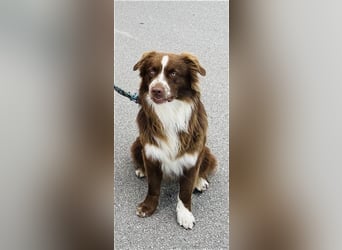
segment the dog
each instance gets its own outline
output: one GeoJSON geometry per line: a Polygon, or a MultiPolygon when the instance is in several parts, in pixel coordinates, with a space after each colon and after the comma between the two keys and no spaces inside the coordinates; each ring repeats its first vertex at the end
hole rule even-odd
{"type": "Polygon", "coordinates": [[[207,189],[209,184],[207,179],[209,175],[214,173],[217,167],[217,160],[206,145],[206,137],[208,124],[206,112],[201,99],[198,75],[206,76],[206,71],[194,55],[187,53],[175,54],[152,51],[144,53],[141,59],[134,65],[133,70],[139,70],[141,79],[139,94],[140,109],[136,119],[139,130],[139,136],[133,144],[131,148],[132,157],[136,166],[135,174],[139,177],[147,176],[148,190],[145,200],[138,205],[136,212],[139,217],[146,217],[152,215],[156,209],[159,202],[161,179],[178,178],[180,187],[177,206],[177,222],[186,229],[192,229],[196,220],[191,211],[191,200],[192,194],[195,189],[201,192],[207,189]]]}

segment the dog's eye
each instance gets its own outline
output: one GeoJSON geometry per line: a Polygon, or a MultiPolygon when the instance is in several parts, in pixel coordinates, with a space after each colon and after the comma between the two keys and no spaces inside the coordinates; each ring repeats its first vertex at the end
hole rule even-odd
{"type": "Polygon", "coordinates": [[[156,75],[156,71],[154,69],[150,69],[148,72],[148,74],[152,77],[156,75]]]}
{"type": "Polygon", "coordinates": [[[176,76],[176,72],[174,71],[172,72],[168,75],[172,78],[174,78],[176,76]]]}

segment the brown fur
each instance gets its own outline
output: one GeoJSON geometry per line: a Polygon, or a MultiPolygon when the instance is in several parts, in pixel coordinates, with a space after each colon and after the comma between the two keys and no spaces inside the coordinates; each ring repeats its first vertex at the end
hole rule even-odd
{"type": "MultiPolygon", "coordinates": [[[[200,98],[197,74],[205,75],[206,71],[199,63],[196,57],[187,53],[177,55],[168,53],[169,61],[165,69],[166,74],[173,71],[177,71],[177,75],[168,81],[172,94],[176,99],[193,104],[193,111],[188,126],[188,132],[178,132],[180,145],[177,157],[180,157],[186,153],[191,153],[198,152],[199,154],[196,164],[188,170],[183,170],[183,175],[179,176],[180,191],[179,196],[185,207],[191,211],[191,196],[198,178],[201,177],[205,179],[215,170],[217,164],[215,158],[211,153],[209,149],[205,146],[207,129],[208,125],[206,112],[200,98]]],[[[131,148],[131,153],[137,169],[139,169],[147,176],[148,184],[148,192],[144,201],[140,203],[137,209],[137,214],[142,217],[151,215],[157,207],[160,193],[160,187],[163,175],[161,168],[160,162],[146,157],[143,146],[147,143],[158,146],[155,138],[167,141],[163,125],[151,106],[145,99],[148,94],[149,86],[155,75],[161,71],[161,60],[165,53],[152,52],[144,53],[142,57],[133,68],[135,70],[139,69],[142,80],[139,91],[139,96],[141,108],[137,117],[137,122],[139,129],[139,136],[133,144],[131,148]]]]}

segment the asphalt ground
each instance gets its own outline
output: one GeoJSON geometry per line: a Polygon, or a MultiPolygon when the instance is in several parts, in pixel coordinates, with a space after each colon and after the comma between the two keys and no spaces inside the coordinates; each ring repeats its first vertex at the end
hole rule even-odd
{"type": "Polygon", "coordinates": [[[228,144],[228,2],[183,2],[179,1],[171,2],[129,2],[115,2],[115,29],[114,36],[115,84],[128,91],[134,92],[138,90],[140,81],[138,73],[133,71],[133,66],[139,59],[143,52],[153,50],[178,53],[186,51],[195,54],[207,72],[206,77],[200,77],[200,83],[202,91],[202,100],[206,108],[209,124],[207,144],[218,159],[218,172],[209,179],[210,185],[208,190],[200,194],[194,194],[192,201],[192,211],[196,220],[196,224],[192,230],[186,230],[179,226],[176,220],[176,210],[178,190],[178,184],[174,182],[162,184],[160,201],[157,211],[149,218],[139,218],[135,213],[137,204],[144,199],[147,191],[147,183],[146,178],[140,179],[135,176],[133,163],[130,154],[130,147],[138,134],[137,126],[135,120],[139,106],[116,93],[114,95],[114,224],[114,249],[228,249],[228,201],[229,172],[228,159],[229,155],[228,144]]]}

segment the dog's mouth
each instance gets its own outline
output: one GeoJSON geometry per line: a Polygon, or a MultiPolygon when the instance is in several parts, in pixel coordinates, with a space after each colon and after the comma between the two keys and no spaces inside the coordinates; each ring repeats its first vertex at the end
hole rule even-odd
{"type": "Polygon", "coordinates": [[[168,102],[172,102],[175,98],[174,96],[171,96],[167,98],[163,97],[159,97],[153,96],[151,98],[153,102],[157,103],[155,104],[160,104],[168,102]]]}

